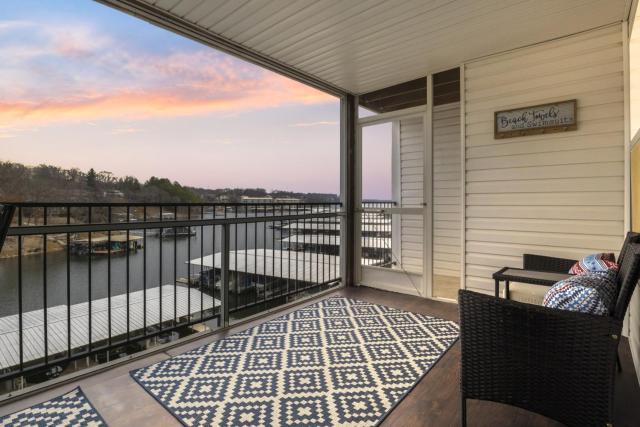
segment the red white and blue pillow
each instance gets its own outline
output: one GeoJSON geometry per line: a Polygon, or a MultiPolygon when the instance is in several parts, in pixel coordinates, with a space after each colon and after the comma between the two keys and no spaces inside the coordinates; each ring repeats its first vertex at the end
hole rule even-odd
{"type": "Polygon", "coordinates": [[[608,315],[614,303],[617,292],[616,278],[617,274],[617,269],[608,269],[604,271],[589,272],[588,271],[578,275],[572,276],[553,285],[545,295],[543,302],[543,306],[553,308],[599,315],[608,315]]]}
{"type": "Polygon", "coordinates": [[[605,272],[612,269],[617,271],[618,266],[615,262],[615,257],[613,253],[600,253],[589,255],[574,264],[569,271],[569,274],[579,275],[590,272],[605,272]]]}

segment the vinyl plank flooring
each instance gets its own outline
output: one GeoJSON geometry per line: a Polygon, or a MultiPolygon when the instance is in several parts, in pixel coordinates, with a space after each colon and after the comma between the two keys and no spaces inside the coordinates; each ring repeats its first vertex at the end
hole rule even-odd
{"type": "MultiPolygon", "coordinates": [[[[5,415],[59,395],[79,385],[111,427],[126,426],[144,427],[179,426],[174,417],[130,378],[129,371],[138,367],[145,366],[200,346],[235,332],[242,330],[283,314],[281,311],[239,327],[225,334],[217,334],[119,366],[98,374],[27,397],[0,407],[0,415],[5,415]]],[[[460,426],[459,371],[460,345],[456,343],[381,424],[386,427],[393,426],[460,426]]],[[[419,298],[361,287],[338,290],[336,294],[364,300],[401,309],[457,321],[458,317],[458,308],[456,304],[419,298]]],[[[556,427],[561,425],[541,416],[516,408],[490,402],[468,401],[468,419],[470,427],[481,426],[556,427]]],[[[615,420],[617,426],[635,426],[640,418],[640,388],[633,367],[628,342],[623,340],[621,346],[621,355],[623,371],[618,377],[616,392],[617,396],[615,420]]]]}

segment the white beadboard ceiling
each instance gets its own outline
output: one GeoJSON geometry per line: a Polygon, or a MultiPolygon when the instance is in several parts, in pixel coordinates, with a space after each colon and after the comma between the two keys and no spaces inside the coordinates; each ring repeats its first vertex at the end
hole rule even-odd
{"type": "MultiPolygon", "coordinates": [[[[438,71],[455,66],[463,61],[583,31],[625,19],[629,0],[136,0],[174,15],[214,34],[355,94],[367,92],[423,76],[429,71],[438,71]]],[[[113,4],[119,0],[106,0],[113,4]]]]}

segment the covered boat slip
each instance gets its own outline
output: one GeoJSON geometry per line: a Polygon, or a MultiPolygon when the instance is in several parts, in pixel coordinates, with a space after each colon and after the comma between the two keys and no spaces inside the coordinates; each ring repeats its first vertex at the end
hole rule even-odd
{"type": "MultiPolygon", "coordinates": [[[[313,245],[324,246],[340,246],[340,236],[334,236],[323,234],[305,234],[303,235],[296,235],[280,239],[283,243],[295,246],[313,245]]],[[[381,249],[379,248],[391,249],[391,237],[361,236],[361,244],[363,248],[381,249]]]]}
{"type": "MultiPolygon", "coordinates": [[[[89,343],[89,331],[91,331],[91,341],[94,346],[101,346],[111,336],[115,341],[127,333],[140,332],[145,326],[144,312],[145,302],[144,296],[145,290],[130,292],[127,306],[127,294],[111,296],[111,334],[108,333],[109,317],[108,298],[94,299],[91,305],[91,330],[89,326],[89,306],[87,302],[75,304],[51,307],[47,308],[47,354],[51,357],[67,351],[68,315],[70,311],[71,325],[71,351],[86,347],[89,343]]],[[[160,288],[156,287],[146,289],[146,328],[156,327],[161,323],[183,319],[190,316],[199,317],[203,311],[206,315],[210,315],[212,309],[220,307],[220,301],[198,290],[179,285],[164,285],[160,294],[160,288]],[[162,318],[160,308],[162,299],[162,318]]],[[[24,343],[23,363],[42,360],[45,356],[44,339],[44,310],[40,309],[23,313],[22,338],[24,343]]],[[[19,345],[19,318],[17,314],[0,318],[0,371],[20,364],[19,345]]]]}
{"type": "MultiPolygon", "coordinates": [[[[302,222],[294,222],[281,227],[283,230],[304,231],[310,231],[336,232],[339,234],[341,228],[339,223],[333,224],[327,224],[315,222],[310,222],[306,223],[302,222]]],[[[376,233],[385,233],[390,232],[390,227],[392,222],[390,219],[385,221],[381,220],[375,223],[371,222],[363,223],[361,229],[363,234],[376,233]]]]}
{"type": "MultiPolygon", "coordinates": [[[[336,280],[340,277],[340,256],[318,253],[272,249],[249,249],[229,252],[229,270],[233,272],[244,273],[252,275],[257,279],[263,277],[270,279],[284,279],[292,281],[301,281],[316,284],[320,284],[336,280]]],[[[205,270],[215,269],[219,272],[222,267],[222,254],[219,252],[214,255],[208,255],[202,258],[196,258],[189,261],[193,272],[198,272],[201,267],[205,270]]]]}

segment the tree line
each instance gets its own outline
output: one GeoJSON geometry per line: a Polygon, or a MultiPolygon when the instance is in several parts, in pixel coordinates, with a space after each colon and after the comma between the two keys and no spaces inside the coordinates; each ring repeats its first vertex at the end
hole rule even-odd
{"type": "Polygon", "coordinates": [[[153,176],[143,182],[132,176],[118,177],[108,171],[97,171],[92,168],[85,172],[77,168],[66,169],[50,165],[27,166],[19,163],[0,160],[0,202],[109,202],[190,203],[213,202],[239,202],[243,196],[260,197],[264,196],[297,198],[305,202],[336,202],[340,199],[334,194],[312,193],[300,193],[276,190],[269,192],[262,188],[252,188],[246,189],[234,188],[212,189],[183,186],[179,182],[164,178],[153,176]]]}

